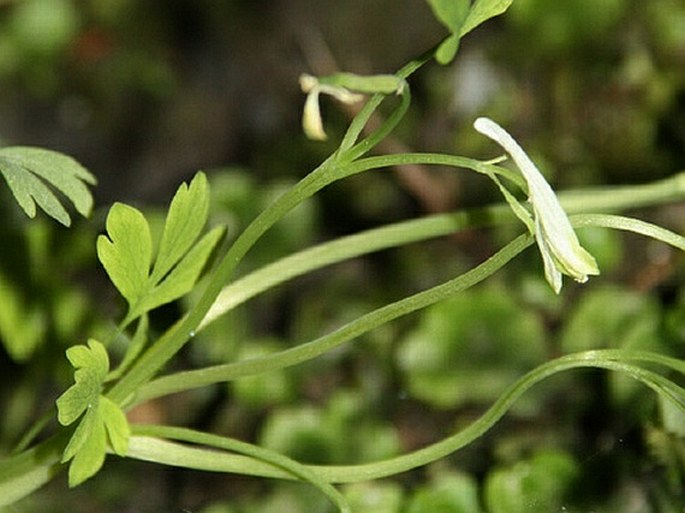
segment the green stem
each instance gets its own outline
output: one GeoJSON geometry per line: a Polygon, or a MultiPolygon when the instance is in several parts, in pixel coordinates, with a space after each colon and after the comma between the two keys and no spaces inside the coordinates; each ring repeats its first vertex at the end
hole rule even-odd
{"type": "MultiPolygon", "coordinates": [[[[223,288],[212,307],[198,328],[198,332],[224,314],[262,292],[296,277],[329,265],[376,251],[442,236],[465,229],[512,222],[516,219],[507,203],[499,204],[450,213],[438,214],[396,223],[358,233],[311,247],[273,262],[235,281],[223,288]]],[[[680,181],[680,175],[653,184],[595,189],[559,193],[558,197],[566,212],[573,214],[586,211],[617,211],[638,206],[644,206],[669,200],[682,199],[683,192],[672,186],[680,181]]],[[[586,218],[581,222],[577,222],[575,226],[600,225],[599,218],[586,218]]],[[[619,228],[603,224],[607,227],[619,228]]]]}
{"type": "MultiPolygon", "coordinates": [[[[408,91],[407,96],[403,96],[400,108],[395,110],[388,120],[383,123],[381,127],[354,148],[353,147],[372,115],[386,97],[388,95],[376,94],[370,98],[351,122],[343,138],[338,151],[339,155],[345,154],[345,158],[349,161],[353,160],[367,152],[377,144],[384,137],[391,132],[404,114],[408,106],[403,103],[409,100],[408,91]]],[[[398,77],[405,80],[433,57],[435,47],[406,65],[396,73],[398,77]]]]}
{"type": "Polygon", "coordinates": [[[244,455],[250,458],[264,463],[279,471],[284,471],[292,478],[299,479],[310,483],[323,492],[337,507],[343,513],[350,513],[349,507],[343,496],[329,483],[321,479],[319,475],[309,468],[279,453],[252,444],[229,438],[179,427],[156,425],[133,425],[132,432],[136,435],[171,439],[209,446],[244,455]]]}
{"type": "Polygon", "coordinates": [[[70,433],[66,430],[61,432],[29,449],[2,461],[0,465],[0,508],[13,503],[27,496],[48,482],[63,468],[60,464],[60,459],[70,433]]]}
{"type": "MultiPolygon", "coordinates": [[[[183,318],[169,331],[155,342],[111,389],[107,395],[110,399],[119,404],[123,404],[131,398],[140,386],[148,381],[172,358],[195,333],[201,322],[218,296],[223,286],[228,282],[237,266],[248,251],[266,231],[297,205],[317,192],[334,182],[361,172],[391,165],[394,160],[381,157],[374,157],[339,166],[336,160],[330,158],[276,200],[273,204],[261,213],[241,234],[228,251],[213,274],[199,300],[183,318]]],[[[497,173],[516,180],[516,175],[511,171],[483,163],[474,159],[428,154],[408,154],[407,159],[415,158],[430,163],[450,165],[467,168],[486,174],[497,173]]]]}
{"type": "Polygon", "coordinates": [[[223,258],[198,301],[183,319],[149,348],[123,377],[109,390],[108,397],[119,404],[124,403],[141,385],[147,381],[173,357],[192,336],[223,287],[228,281],[243,257],[264,233],[294,207],[330,183],[335,180],[334,165],[329,159],[283,195],[257,217],[238,238],[223,258]]]}
{"type": "MultiPolygon", "coordinates": [[[[526,374],[504,392],[491,407],[477,420],[464,429],[438,442],[408,454],[377,462],[357,465],[337,466],[307,466],[322,479],[330,483],[360,482],[390,476],[422,466],[445,457],[473,442],[494,426],[526,391],[539,382],[562,371],[580,368],[597,368],[616,371],[625,373],[685,408],[682,389],[659,374],[626,362],[641,361],[667,366],[683,372],[683,362],[652,353],[620,350],[594,350],[564,356],[543,364],[526,374]]],[[[130,443],[128,457],[175,466],[218,472],[232,472],[249,475],[290,479],[292,475],[256,459],[239,455],[223,453],[202,448],[194,448],[147,436],[132,436],[130,443]]]]}
{"type": "Polygon", "coordinates": [[[338,329],[317,339],[277,353],[258,358],[173,374],[159,378],[141,386],[135,398],[135,403],[189,389],[291,366],[313,359],[338,346],[390,321],[428,306],[469,288],[493,274],[526,248],[532,244],[532,237],[527,234],[518,237],[480,265],[457,277],[444,283],[382,307],[358,318],[338,329]]]}

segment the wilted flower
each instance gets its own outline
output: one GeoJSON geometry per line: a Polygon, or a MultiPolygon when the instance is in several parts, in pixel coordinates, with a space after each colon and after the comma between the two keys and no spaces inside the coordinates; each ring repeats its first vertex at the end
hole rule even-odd
{"type": "Polygon", "coordinates": [[[306,74],[302,74],[299,80],[300,86],[303,92],[307,94],[307,98],[305,103],[302,122],[303,129],[307,137],[314,140],[326,140],[327,136],[323,128],[319,104],[319,94],[322,93],[331,95],[340,101],[347,104],[355,103],[363,99],[363,95],[354,93],[344,87],[326,84],[322,84],[316,77],[306,74]]]}
{"type": "Polygon", "coordinates": [[[520,146],[505,130],[492,120],[480,117],[475,121],[474,128],[499,144],[513,159],[527,183],[529,199],[533,209],[534,223],[534,235],[543,258],[546,279],[557,294],[562,288],[562,273],[570,276],[575,280],[582,283],[587,281],[589,275],[599,275],[599,270],[594,257],[581,246],[568,218],[551,187],[537,168],[520,146]]]}

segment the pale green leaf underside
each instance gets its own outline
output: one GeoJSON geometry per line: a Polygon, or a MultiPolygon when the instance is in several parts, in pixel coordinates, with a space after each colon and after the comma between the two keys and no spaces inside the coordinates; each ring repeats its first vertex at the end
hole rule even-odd
{"type": "Polygon", "coordinates": [[[78,213],[84,216],[89,215],[93,205],[93,200],[88,186],[96,183],[95,177],[76,161],[70,157],[54,151],[39,148],[18,146],[0,149],[0,171],[16,200],[27,215],[32,218],[36,215],[36,205],[50,216],[66,226],[70,225],[72,219],[55,192],[56,189],[70,201],[78,213]]]}

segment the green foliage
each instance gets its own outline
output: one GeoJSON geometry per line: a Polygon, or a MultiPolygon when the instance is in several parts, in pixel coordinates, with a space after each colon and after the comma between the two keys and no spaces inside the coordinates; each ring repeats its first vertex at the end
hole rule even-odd
{"type": "Polygon", "coordinates": [[[536,454],[528,460],[518,462],[510,466],[498,469],[489,475],[485,484],[485,501],[488,512],[495,513],[517,513],[523,511],[534,513],[546,513],[552,511],[561,511],[565,507],[567,496],[579,471],[578,465],[571,456],[563,452],[541,452],[536,454]]]}
{"type": "Polygon", "coordinates": [[[367,414],[370,405],[365,405],[363,400],[350,391],[342,391],[335,394],[323,409],[308,406],[296,407],[283,407],[273,412],[264,426],[260,439],[262,445],[275,451],[286,454],[294,459],[311,463],[353,463],[385,459],[399,453],[399,441],[396,431],[390,426],[380,422],[367,414]]]}
{"type": "Polygon", "coordinates": [[[399,484],[392,482],[380,482],[355,483],[347,486],[344,491],[352,512],[378,513],[399,513],[404,510],[402,508],[404,496],[402,488],[399,484]]]}
{"type": "Polygon", "coordinates": [[[148,311],[177,299],[191,291],[214,248],[222,235],[223,229],[218,226],[197,240],[207,220],[209,195],[207,182],[204,173],[198,173],[189,186],[184,184],[179,188],[170,205],[158,251],[152,267],[153,245],[148,222],[140,211],[125,204],[117,203],[111,208],[107,218],[107,236],[101,235],[97,242],[98,256],[113,283],[128,303],[129,308],[124,325],[148,311]]]}
{"type": "Polygon", "coordinates": [[[95,178],[71,157],[52,151],[39,148],[25,147],[8,147],[0,149],[0,171],[16,200],[27,215],[32,218],[36,215],[36,205],[51,217],[66,226],[70,226],[71,218],[56,195],[48,185],[53,187],[66,196],[80,214],[86,216],[91,212],[93,202],[91,194],[87,187],[96,183],[95,178]]]}
{"type": "Polygon", "coordinates": [[[540,321],[533,312],[526,309],[509,293],[501,287],[493,286],[477,290],[470,290],[425,310],[416,329],[409,333],[400,345],[398,356],[399,367],[403,370],[408,388],[412,395],[436,407],[451,408],[474,402],[490,402],[500,394],[505,386],[515,380],[525,369],[542,361],[545,356],[544,337],[540,321]]]}
{"type": "Polygon", "coordinates": [[[450,31],[450,35],[440,44],[435,53],[436,60],[441,64],[448,64],[453,60],[458,50],[459,39],[485,21],[506,11],[514,0],[475,0],[472,5],[470,0],[427,0],[437,19],[450,31]]]}
{"type": "Polygon", "coordinates": [[[45,335],[46,331],[46,324],[45,313],[39,308],[34,305],[27,304],[17,287],[12,284],[7,277],[0,273],[0,301],[4,306],[0,311],[0,334],[4,347],[15,361],[25,361],[33,354],[45,335]]]}
{"type": "Polygon", "coordinates": [[[60,352],[85,330],[93,327],[98,315],[96,305],[90,305],[85,291],[74,280],[75,273],[84,271],[95,255],[92,245],[93,232],[84,226],[79,230],[68,231],[45,218],[29,221],[19,218],[16,226],[7,225],[0,228],[0,236],[11,251],[5,251],[0,256],[0,300],[4,306],[0,311],[0,342],[14,362],[28,364],[42,351],[52,355],[60,352]]]}
{"type": "MultiPolygon", "coordinates": [[[[295,397],[294,385],[286,372],[281,371],[263,375],[250,376],[237,381],[233,385],[233,390],[236,398],[241,404],[253,408],[257,408],[284,403],[295,397]]],[[[257,340],[242,348],[239,357],[243,359],[254,358],[276,352],[280,346],[275,340],[257,340]]]]}
{"type": "Polygon", "coordinates": [[[7,43],[16,46],[15,51],[20,50],[26,53],[29,58],[40,59],[54,58],[67,48],[78,29],[78,17],[75,6],[65,0],[26,0],[18,4],[9,23],[9,39],[7,43]]]}
{"type": "Polygon", "coordinates": [[[439,63],[444,64],[451,62],[457,53],[462,27],[469,13],[470,4],[470,0],[427,0],[437,18],[451,33],[449,37],[444,41],[440,45],[436,52],[436,59],[439,63]]]}
{"type": "MultiPolygon", "coordinates": [[[[334,74],[311,82],[309,104],[321,93],[362,102],[353,92],[376,93],[360,108],[337,151],[299,182],[262,188],[248,171],[214,176],[212,194],[221,207],[210,210],[210,190],[204,173],[178,189],[163,220],[122,203],[114,203],[106,219],[106,233],[97,238],[97,256],[129,307],[121,323],[81,332],[79,312],[92,310],[79,294],[52,294],[62,284],[45,277],[59,268],[42,231],[26,231],[33,257],[17,260],[31,272],[19,274],[3,261],[0,276],[0,334],[9,355],[40,376],[54,346],[45,342],[58,332],[60,342],[90,335],[87,344],[66,350],[75,381],[57,400],[57,427],[39,419],[0,467],[0,507],[15,502],[48,481],[68,462],[70,487],[79,485],[101,469],[108,451],[128,458],[200,470],[284,479],[255,493],[249,486],[205,511],[251,513],[271,511],[329,513],[330,501],[343,513],[349,513],[346,497],[355,509],[376,513],[556,511],[584,504],[586,462],[578,454],[618,424],[629,422],[630,434],[646,433],[645,447],[636,442],[615,458],[616,492],[603,493],[596,507],[626,509],[636,475],[648,467],[651,479],[639,485],[639,504],[657,504],[663,511],[682,502],[684,389],[675,382],[685,373],[682,357],[682,304],[671,305],[624,287],[588,288],[578,299],[517,289],[517,280],[503,280],[477,287],[538,239],[553,249],[577,250],[576,227],[599,227],[587,249],[604,248],[598,262],[618,272],[625,263],[617,240],[601,236],[607,228],[632,231],[685,250],[685,238],[653,225],[616,215],[590,214],[683,199],[683,176],[634,187],[579,191],[558,199],[543,175],[522,179],[496,160],[484,161],[441,153],[403,152],[366,156],[387,138],[409,109],[412,74],[434,57],[441,65],[454,61],[462,36],[509,7],[512,0],[428,0],[428,5],[449,34],[440,44],[393,75],[334,74]],[[330,234],[319,230],[318,219],[334,213],[339,234],[374,216],[346,219],[362,203],[378,203],[374,190],[321,213],[309,198],[342,178],[382,169],[438,165],[470,170],[491,179],[505,196],[506,203],[397,223],[297,250],[330,234]],[[529,231],[516,237],[491,251],[493,237],[485,231],[446,241],[448,254],[421,246],[422,258],[406,260],[386,250],[469,228],[512,223],[518,215],[529,231]],[[599,385],[581,373],[566,375],[558,405],[537,401],[534,408],[519,408],[533,386],[563,371],[589,368],[611,372],[599,385]],[[207,386],[206,390],[143,406],[158,422],[180,421],[229,433],[236,438],[152,423],[129,426],[124,411],[148,400],[207,386]],[[208,219],[228,225],[233,242],[199,287],[198,281],[223,233],[219,227],[203,235],[208,219]],[[323,271],[235,311],[235,307],[287,281],[344,261],[334,278],[323,271]],[[531,193],[532,212],[503,186],[506,178],[522,189],[544,190],[544,202],[531,193]],[[332,485],[393,476],[440,461],[408,479],[344,485],[345,498],[332,485]],[[518,406],[495,448],[482,435],[518,406]],[[592,428],[558,425],[558,411],[567,419],[592,419],[592,428]],[[111,373],[108,352],[127,345],[119,365],[111,373]],[[185,300],[160,313],[161,321],[149,311],[185,296],[185,300]],[[452,454],[479,439],[463,459],[447,459],[452,454]],[[545,215],[564,219],[564,226],[542,226],[545,215]],[[367,346],[357,351],[334,352],[346,343],[367,346]],[[50,286],[31,288],[33,269],[43,270],[34,277],[50,286]],[[42,343],[48,357],[31,360],[42,343]],[[455,278],[452,267],[474,266],[455,278]],[[603,386],[609,382],[611,403],[608,409],[603,386]],[[415,319],[388,324],[423,309],[415,319]],[[241,437],[259,439],[259,446],[239,441],[241,437]],[[47,289],[50,301],[33,299],[47,289]],[[203,331],[210,312],[213,332],[203,331]],[[539,450],[553,445],[575,451],[539,450]],[[240,263],[244,277],[232,279],[240,263]],[[578,214],[566,220],[566,208],[578,214]],[[288,337],[298,342],[285,348],[288,337]]],[[[22,209],[33,217],[37,206],[64,225],[72,221],[56,193],[64,195],[83,216],[93,207],[88,187],[95,179],[67,157],[31,148],[0,149],[0,169],[22,209]]],[[[552,8],[534,0],[520,1],[519,27],[557,39],[554,52],[573,47],[574,36],[589,43],[612,27],[626,3],[615,0],[597,8],[597,18],[583,26],[588,1],[575,0],[559,8],[566,24],[556,26],[552,8]]],[[[79,22],[68,1],[27,0],[7,16],[29,53],[39,59],[67,50],[79,22]],[[32,43],[24,26],[42,29],[54,49],[32,43]]],[[[596,268],[579,269],[562,251],[545,260],[583,283],[596,268]]],[[[647,88],[655,113],[675,99],[669,80],[647,88]]],[[[630,62],[625,71],[629,84],[642,84],[649,58],[630,62]]],[[[92,9],[113,19],[129,10],[105,1],[92,9]]],[[[648,123],[628,124],[641,141],[656,124],[654,115],[648,123]]],[[[514,95],[501,105],[526,105],[529,110],[512,116],[525,122],[535,111],[514,95]]],[[[561,74],[554,93],[567,100],[570,80],[561,74]]],[[[13,397],[7,418],[15,425],[23,401],[13,397]]],[[[668,261],[668,288],[677,280],[675,257],[668,261]]],[[[44,389],[44,384],[16,388],[26,397],[44,389]]],[[[92,486],[109,486],[128,500],[127,491],[103,479],[92,486]]],[[[575,157],[583,151],[563,140],[563,153],[575,157]]],[[[550,113],[575,128],[576,118],[550,113]]],[[[585,116],[593,107],[574,98],[585,116]]],[[[3,35],[0,39],[0,74],[3,66],[3,35]]],[[[128,72],[150,62],[142,58],[128,72]]],[[[527,128],[512,122],[512,132],[527,128]]],[[[522,162],[518,146],[513,159],[522,162]]]]}
{"type": "Polygon", "coordinates": [[[518,25],[528,38],[532,39],[539,51],[551,56],[572,51],[591,40],[600,40],[612,26],[619,21],[627,2],[623,0],[603,0],[599,2],[591,0],[569,0],[551,5],[544,0],[517,0],[511,10],[511,21],[518,25]]]}
{"type": "Polygon", "coordinates": [[[68,426],[81,419],[62,455],[62,463],[71,461],[69,468],[69,486],[76,486],[94,475],[101,467],[104,462],[108,440],[115,454],[122,456],[126,454],[130,432],[126,418],[122,410],[108,398],[101,395],[103,383],[109,371],[109,359],[105,348],[100,342],[90,339],[87,346],[73,346],[67,350],[67,358],[75,369],[74,376],[75,383],[57,399],[58,419],[63,426],[68,426]]]}
{"type": "Polygon", "coordinates": [[[460,473],[446,471],[435,476],[430,482],[416,490],[406,509],[406,513],[421,513],[429,511],[433,513],[478,513],[482,511],[480,506],[478,484],[472,476],[460,473]]]}

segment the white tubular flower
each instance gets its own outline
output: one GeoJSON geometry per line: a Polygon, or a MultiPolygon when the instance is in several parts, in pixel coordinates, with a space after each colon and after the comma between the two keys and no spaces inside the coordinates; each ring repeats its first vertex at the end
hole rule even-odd
{"type": "Polygon", "coordinates": [[[581,245],[564,210],[561,206],[553,190],[532,161],[509,133],[492,120],[481,117],[474,122],[474,129],[495,141],[511,156],[527,183],[529,199],[533,209],[535,231],[534,235],[543,258],[546,279],[556,293],[560,292],[562,285],[562,274],[568,275],[578,282],[585,283],[590,275],[598,275],[599,271],[596,261],[581,245]]]}
{"type": "Polygon", "coordinates": [[[311,139],[322,141],[328,139],[324,130],[319,105],[319,94],[322,93],[331,95],[340,101],[347,104],[355,103],[363,99],[363,95],[354,93],[343,87],[336,86],[325,84],[321,84],[317,78],[307,74],[300,75],[299,81],[301,89],[307,96],[305,103],[303,114],[302,125],[306,136],[311,139]]]}

